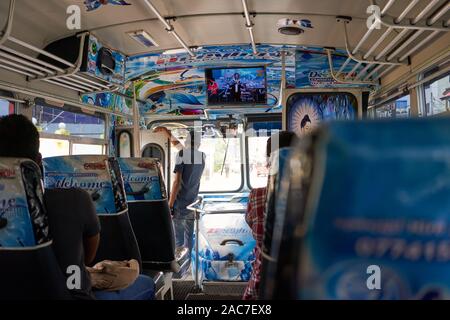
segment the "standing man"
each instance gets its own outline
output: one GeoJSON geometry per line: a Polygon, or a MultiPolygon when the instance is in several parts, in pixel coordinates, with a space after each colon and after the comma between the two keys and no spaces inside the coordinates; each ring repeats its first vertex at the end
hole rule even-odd
{"type": "Polygon", "coordinates": [[[163,132],[171,140],[173,145],[182,146],[182,148],[177,155],[176,160],[176,164],[174,170],[175,177],[172,186],[169,202],[169,206],[171,210],[175,230],[176,244],[177,247],[185,246],[191,251],[193,247],[194,213],[190,210],[186,208],[196,201],[199,192],[201,179],[205,166],[205,159],[206,155],[202,152],[198,150],[201,142],[201,134],[190,130],[183,147],[180,141],[175,141],[170,131],[163,127],[155,128],[155,132],[163,132]]]}

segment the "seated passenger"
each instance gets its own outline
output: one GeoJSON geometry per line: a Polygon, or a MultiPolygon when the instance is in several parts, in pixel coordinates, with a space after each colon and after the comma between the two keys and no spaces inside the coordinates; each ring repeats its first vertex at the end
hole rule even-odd
{"type": "MultiPolygon", "coordinates": [[[[79,189],[54,189],[45,191],[44,198],[49,218],[50,231],[52,235],[55,254],[63,273],[68,277],[74,273],[67,273],[68,266],[79,266],[81,274],[80,289],[69,290],[75,299],[92,299],[96,298],[103,299],[136,299],[149,300],[154,298],[154,282],[149,278],[141,275],[131,286],[117,292],[99,292],[93,293],[89,274],[85,266],[92,263],[96,255],[100,238],[100,227],[97,215],[91,197],[86,191],[79,189]]],[[[42,158],[39,152],[39,134],[33,123],[24,116],[20,115],[12,115],[0,118],[0,157],[10,157],[27,158],[33,160],[42,168],[42,158]]]]}
{"type": "MultiPolygon", "coordinates": [[[[261,253],[264,231],[264,221],[266,206],[267,187],[255,188],[250,191],[246,216],[246,220],[252,231],[253,236],[256,241],[256,245],[254,249],[255,260],[252,266],[252,273],[243,296],[243,300],[254,300],[258,299],[258,294],[262,261],[261,260],[261,253]]],[[[272,153],[280,148],[289,147],[295,135],[291,132],[284,131],[273,135],[268,139],[266,153],[267,159],[269,160],[272,153]],[[276,141],[273,139],[278,139],[278,145],[274,143],[276,149],[272,150],[272,141],[276,141]]]]}

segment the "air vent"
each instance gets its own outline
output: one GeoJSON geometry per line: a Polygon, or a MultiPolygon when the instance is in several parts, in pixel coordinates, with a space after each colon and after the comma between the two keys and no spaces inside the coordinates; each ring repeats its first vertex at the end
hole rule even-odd
{"type": "Polygon", "coordinates": [[[157,47],[159,46],[147,32],[143,30],[136,30],[138,31],[133,31],[127,32],[128,35],[136,41],[140,43],[142,45],[149,48],[152,47],[157,47]]]}

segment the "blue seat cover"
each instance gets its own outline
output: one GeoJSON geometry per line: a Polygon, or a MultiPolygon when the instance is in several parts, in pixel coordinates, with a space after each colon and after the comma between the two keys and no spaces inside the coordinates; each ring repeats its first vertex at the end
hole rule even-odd
{"type": "Polygon", "coordinates": [[[128,201],[157,200],[162,200],[167,198],[164,180],[163,180],[159,161],[157,159],[149,158],[119,158],[118,160],[123,176],[124,186],[128,201]]]}
{"type": "Polygon", "coordinates": [[[45,158],[43,161],[44,169],[44,177],[45,187],[49,189],[58,188],[68,189],[71,188],[80,188],[85,190],[90,193],[95,205],[96,210],[98,214],[118,214],[122,212],[127,208],[121,172],[116,159],[100,155],[83,155],[81,156],[69,156],[45,158]]]}
{"type": "Polygon", "coordinates": [[[319,131],[313,153],[314,165],[312,181],[304,215],[304,227],[305,233],[300,242],[298,257],[297,298],[321,299],[411,299],[450,298],[450,119],[443,118],[388,121],[369,121],[349,123],[336,122],[319,131]],[[381,290],[370,290],[366,284],[373,271],[367,271],[370,265],[380,266],[381,270],[381,290]]]}
{"type": "Polygon", "coordinates": [[[48,220],[43,204],[43,192],[39,173],[39,167],[32,161],[23,159],[7,158],[0,158],[0,219],[2,220],[0,224],[0,249],[8,249],[32,247],[45,244],[50,243],[51,239],[49,235],[48,220]]]}

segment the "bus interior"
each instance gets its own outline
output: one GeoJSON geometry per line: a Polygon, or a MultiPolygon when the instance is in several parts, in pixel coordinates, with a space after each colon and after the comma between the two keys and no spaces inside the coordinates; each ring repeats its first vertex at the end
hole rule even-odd
{"type": "MultiPolygon", "coordinates": [[[[77,187],[90,192],[101,224],[100,247],[95,261],[137,259],[141,273],[154,280],[156,300],[240,300],[253,277],[259,277],[258,299],[331,299],[346,300],[450,298],[450,123],[450,2],[446,0],[194,0],[4,0],[0,2],[0,117],[20,113],[33,122],[40,135],[44,189],[77,187]],[[187,207],[194,222],[192,246],[177,246],[169,205],[180,146],[187,143],[192,131],[201,136],[200,151],[205,154],[198,198],[187,207]],[[262,239],[256,239],[247,218],[251,190],[266,188],[262,239]],[[268,138],[286,130],[296,135],[291,145],[274,151],[268,160],[267,149],[268,138]],[[259,274],[252,273],[259,245],[259,274]],[[381,270],[381,281],[367,280],[381,270]]],[[[55,267],[48,254],[31,254],[46,246],[26,236],[29,221],[33,211],[29,200],[24,215],[13,215],[15,208],[8,200],[30,199],[12,170],[31,166],[26,160],[0,158],[0,299],[63,298],[55,288],[66,283],[49,272],[55,267]],[[24,266],[43,264],[49,267],[34,270],[30,281],[24,266]]]]}

